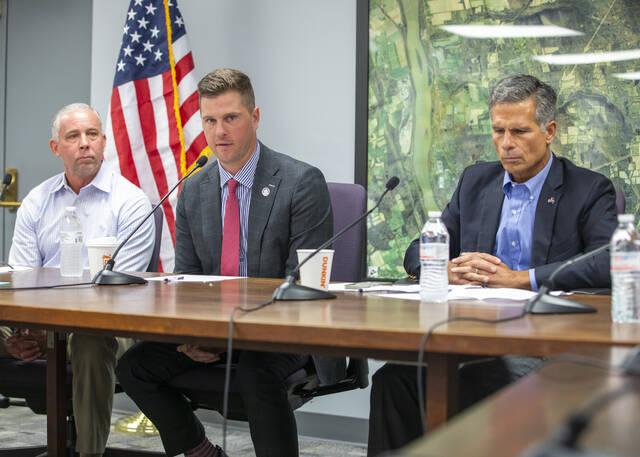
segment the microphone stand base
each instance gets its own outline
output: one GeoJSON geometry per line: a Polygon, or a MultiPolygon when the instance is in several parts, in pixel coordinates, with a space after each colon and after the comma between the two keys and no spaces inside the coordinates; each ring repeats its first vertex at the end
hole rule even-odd
{"type": "Polygon", "coordinates": [[[531,307],[528,311],[529,314],[560,314],[583,313],[593,313],[598,311],[589,305],[584,304],[545,293],[534,298],[534,305],[526,304],[531,307]]]}
{"type": "Polygon", "coordinates": [[[326,299],[333,299],[337,297],[335,295],[325,291],[296,284],[294,283],[286,282],[277,288],[273,295],[272,299],[275,301],[311,300],[326,299]]]}
{"type": "Polygon", "coordinates": [[[142,284],[146,284],[149,282],[143,278],[135,276],[120,272],[108,270],[102,270],[93,278],[92,283],[98,285],[121,285],[142,284]]]}

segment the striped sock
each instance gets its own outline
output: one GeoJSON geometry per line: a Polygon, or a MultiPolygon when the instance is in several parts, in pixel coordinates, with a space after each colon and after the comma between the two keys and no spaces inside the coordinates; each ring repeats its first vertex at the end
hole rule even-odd
{"type": "Polygon", "coordinates": [[[215,446],[205,437],[203,441],[198,445],[192,449],[184,453],[185,457],[222,457],[224,454],[221,449],[217,446],[215,446]]]}

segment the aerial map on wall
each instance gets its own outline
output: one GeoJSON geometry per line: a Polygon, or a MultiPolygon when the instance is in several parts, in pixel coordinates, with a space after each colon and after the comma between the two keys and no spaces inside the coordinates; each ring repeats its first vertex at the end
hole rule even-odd
{"type": "Polygon", "coordinates": [[[506,75],[522,73],[531,74],[552,85],[558,92],[558,133],[551,146],[554,153],[609,177],[626,196],[626,211],[637,215],[640,204],[640,107],[639,86],[640,58],[640,1],[630,0],[369,0],[368,172],[368,192],[371,205],[390,176],[397,175],[402,183],[383,203],[381,210],[368,219],[367,274],[372,277],[399,278],[405,276],[402,260],[409,242],[417,237],[429,210],[442,210],[446,206],[465,167],[476,162],[496,160],[487,101],[490,88],[506,75]],[[471,25],[533,25],[556,26],[567,33],[556,36],[496,37],[473,38],[446,30],[442,26],[471,25]],[[571,59],[562,57],[558,63],[545,62],[541,57],[566,54],[586,54],[593,57],[589,63],[570,63],[571,59]]]}

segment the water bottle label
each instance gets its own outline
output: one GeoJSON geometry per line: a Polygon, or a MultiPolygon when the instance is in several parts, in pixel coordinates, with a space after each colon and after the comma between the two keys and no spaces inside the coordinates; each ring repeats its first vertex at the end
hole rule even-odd
{"type": "Polygon", "coordinates": [[[640,253],[636,252],[616,252],[611,255],[611,271],[617,272],[630,271],[634,271],[640,269],[640,253]]]}
{"type": "Polygon", "coordinates": [[[436,243],[422,243],[420,249],[420,260],[431,259],[442,259],[446,258],[448,261],[448,254],[449,256],[448,247],[446,244],[436,243]]]}

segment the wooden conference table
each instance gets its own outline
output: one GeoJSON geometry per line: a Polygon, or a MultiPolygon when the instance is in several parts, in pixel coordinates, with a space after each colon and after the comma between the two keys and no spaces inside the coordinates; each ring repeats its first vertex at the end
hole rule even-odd
{"type": "Polygon", "coordinates": [[[446,425],[409,445],[398,453],[398,457],[436,457],[455,456],[478,457],[512,457],[538,449],[557,435],[560,428],[569,416],[584,409],[587,405],[603,395],[619,389],[625,384],[632,383],[629,392],[601,406],[577,441],[577,447],[585,451],[601,452],[605,455],[629,456],[637,455],[640,448],[640,435],[637,430],[640,419],[640,381],[597,366],[571,361],[570,357],[576,355],[597,359],[604,365],[619,366],[631,349],[616,347],[610,348],[598,347],[584,350],[548,361],[542,369],[523,378],[514,384],[457,416],[446,425]]]}
{"type": "MultiPolygon", "coordinates": [[[[63,332],[74,332],[126,336],[150,340],[209,345],[225,345],[228,329],[228,318],[235,305],[253,306],[267,301],[281,280],[250,278],[208,283],[154,282],[141,286],[83,286],[68,288],[0,292],[0,322],[13,326],[29,326],[51,330],[47,375],[48,397],[48,444],[50,456],[62,455],[65,444],[65,399],[61,388],[65,357],[63,332]]],[[[234,325],[234,347],[254,350],[342,355],[400,361],[415,361],[421,337],[434,323],[453,316],[470,316],[493,319],[519,314],[522,305],[517,303],[488,304],[475,301],[457,301],[450,304],[430,304],[360,293],[337,293],[338,299],[301,302],[279,302],[254,313],[238,316],[234,325]]],[[[580,296],[581,300],[596,307],[599,313],[579,315],[554,315],[532,316],[497,325],[468,322],[455,322],[439,327],[428,341],[426,361],[429,365],[426,394],[427,410],[427,427],[431,429],[444,422],[457,408],[457,364],[459,355],[492,355],[515,354],[535,356],[548,356],[569,350],[577,344],[616,345],[634,345],[640,343],[640,326],[612,324],[610,318],[610,296],[580,296]]],[[[11,281],[13,287],[60,284],[58,269],[38,268],[30,271],[0,274],[0,281],[11,281]]]]}

